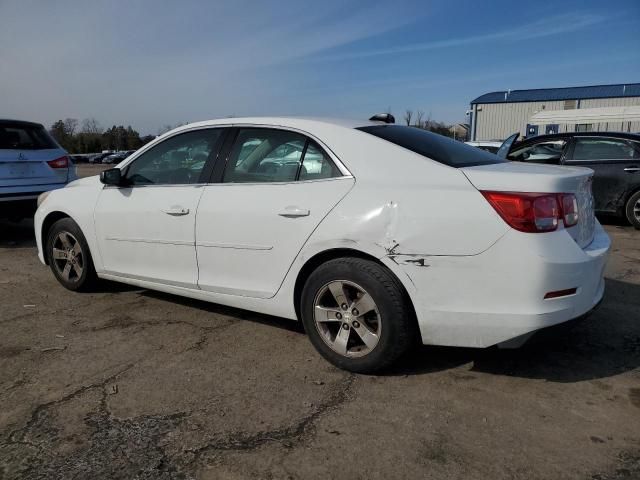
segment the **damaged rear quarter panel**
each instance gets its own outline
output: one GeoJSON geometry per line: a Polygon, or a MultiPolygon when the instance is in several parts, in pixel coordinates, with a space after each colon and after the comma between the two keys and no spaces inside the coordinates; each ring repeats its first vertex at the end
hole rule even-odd
{"type": "Polygon", "coordinates": [[[380,258],[387,256],[395,257],[401,255],[426,257],[434,255],[446,256],[476,255],[486,250],[509,229],[484,198],[467,180],[460,171],[450,168],[440,168],[446,172],[430,179],[405,182],[399,187],[387,182],[374,185],[357,183],[353,189],[322,223],[310,238],[305,250],[319,244],[329,245],[333,241],[351,244],[355,248],[380,258]]]}

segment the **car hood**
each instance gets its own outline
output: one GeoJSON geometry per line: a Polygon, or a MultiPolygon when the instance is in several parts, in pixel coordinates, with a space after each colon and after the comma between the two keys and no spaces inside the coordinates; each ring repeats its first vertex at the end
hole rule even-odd
{"type": "Polygon", "coordinates": [[[99,175],[94,175],[96,176],[86,177],[82,178],[71,182],[66,185],[65,188],[71,188],[83,186],[95,185],[100,183],[99,175]]]}

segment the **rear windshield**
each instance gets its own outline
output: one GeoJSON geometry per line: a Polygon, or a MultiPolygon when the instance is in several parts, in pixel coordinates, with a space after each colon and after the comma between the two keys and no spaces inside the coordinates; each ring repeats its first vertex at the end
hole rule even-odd
{"type": "Polygon", "coordinates": [[[5,122],[0,122],[0,149],[38,150],[60,148],[41,125],[36,125],[5,122]]]}
{"type": "Polygon", "coordinates": [[[459,141],[415,127],[411,127],[395,125],[375,125],[357,128],[357,129],[388,141],[443,164],[457,168],[480,165],[502,163],[506,161],[493,154],[476,147],[469,146],[459,141]]]}

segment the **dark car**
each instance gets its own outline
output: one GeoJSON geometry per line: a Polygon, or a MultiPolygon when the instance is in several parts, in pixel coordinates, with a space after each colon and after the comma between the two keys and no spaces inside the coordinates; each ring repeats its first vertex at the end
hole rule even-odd
{"type": "Polygon", "coordinates": [[[106,157],[110,156],[114,152],[104,152],[94,156],[89,159],[89,163],[94,163],[98,164],[102,162],[106,157]]]}
{"type": "Polygon", "coordinates": [[[111,154],[102,159],[102,164],[118,164],[132,154],[136,150],[129,150],[125,151],[122,151],[111,154]]]}
{"type": "Polygon", "coordinates": [[[574,132],[532,137],[521,142],[515,143],[519,134],[515,134],[508,138],[501,147],[496,155],[515,161],[572,166],[590,167],[595,173],[593,179],[593,190],[596,213],[624,216],[635,228],[640,229],[640,135],[628,133],[600,132],[574,132]]]}

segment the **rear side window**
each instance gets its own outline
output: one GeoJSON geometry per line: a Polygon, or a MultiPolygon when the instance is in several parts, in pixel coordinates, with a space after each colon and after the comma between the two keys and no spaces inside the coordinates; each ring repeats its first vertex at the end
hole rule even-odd
{"type": "Polygon", "coordinates": [[[0,149],[36,150],[60,148],[41,125],[4,122],[0,122],[0,149]]]}
{"type": "Polygon", "coordinates": [[[223,183],[260,183],[287,182],[323,179],[340,176],[340,172],[319,146],[309,139],[299,133],[283,130],[259,128],[245,128],[240,130],[230,153],[223,177],[223,183]]]}
{"type": "Polygon", "coordinates": [[[376,125],[357,128],[363,131],[441,163],[456,168],[481,165],[501,163],[506,161],[490,153],[455,140],[419,128],[395,125],[376,125]]]}
{"type": "Polygon", "coordinates": [[[623,140],[607,138],[576,138],[572,159],[576,161],[618,160],[629,160],[637,158],[637,153],[631,144],[623,140]]]}

